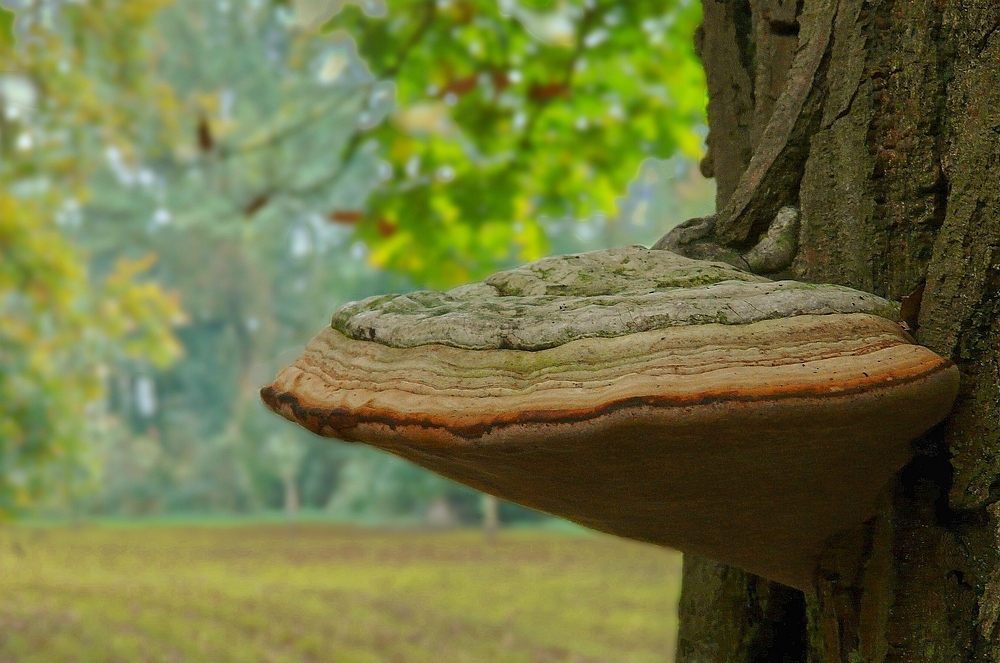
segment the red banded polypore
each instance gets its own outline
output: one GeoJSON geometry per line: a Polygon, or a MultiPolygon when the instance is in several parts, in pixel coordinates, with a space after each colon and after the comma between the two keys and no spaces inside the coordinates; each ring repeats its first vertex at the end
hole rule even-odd
{"type": "Polygon", "coordinates": [[[946,416],[957,393],[958,371],[951,362],[918,345],[898,326],[893,303],[847,288],[767,280],[723,265],[687,259],[668,252],[629,247],[540,261],[446,293],[421,292],[366,300],[346,306],[261,395],[271,409],[321,435],[371,444],[475,488],[610,533],[701,554],[798,588],[807,587],[824,539],[867,518],[887,480],[911,457],[910,442],[946,416]]]}

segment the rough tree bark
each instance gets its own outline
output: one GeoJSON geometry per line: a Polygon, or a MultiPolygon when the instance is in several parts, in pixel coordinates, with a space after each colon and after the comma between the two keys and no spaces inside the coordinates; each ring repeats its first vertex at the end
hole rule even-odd
{"type": "Polygon", "coordinates": [[[951,419],[915,443],[917,456],[886,492],[872,520],[832,541],[821,561],[814,592],[801,593],[702,559],[685,559],[678,663],[822,662],[843,663],[1000,661],[1000,249],[1000,3],[992,0],[704,0],[704,23],[696,38],[709,82],[709,150],[702,171],[718,180],[719,242],[743,248],[754,241],[777,206],[798,205],[803,213],[799,253],[789,275],[800,280],[843,284],[899,300],[924,284],[917,341],[954,360],[962,371],[962,390],[951,419]]]}

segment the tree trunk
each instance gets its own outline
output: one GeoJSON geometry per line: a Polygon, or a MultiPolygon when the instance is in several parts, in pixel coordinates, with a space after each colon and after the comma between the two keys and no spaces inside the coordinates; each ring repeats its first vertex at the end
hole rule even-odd
{"type": "Polygon", "coordinates": [[[1000,494],[1000,2],[986,0],[704,0],[704,23],[696,38],[709,83],[709,151],[702,170],[718,179],[719,241],[744,248],[760,233],[771,211],[786,203],[800,206],[802,218],[799,252],[789,276],[800,280],[844,284],[900,301],[925,282],[916,340],[956,362],[962,373],[962,390],[950,419],[915,443],[916,457],[887,488],[873,519],[833,540],[819,561],[814,591],[801,593],[705,560],[685,557],[678,663],[820,662],[843,663],[1000,661],[1000,555],[998,549],[1000,494]]]}
{"type": "Polygon", "coordinates": [[[495,542],[497,533],[499,526],[499,499],[495,496],[487,494],[482,495],[483,526],[486,542],[491,545],[495,542]]]}
{"type": "Polygon", "coordinates": [[[284,505],[286,514],[291,521],[295,520],[298,514],[300,504],[300,500],[298,488],[296,481],[296,474],[294,470],[285,472],[283,477],[285,490],[284,499],[284,505]]]}

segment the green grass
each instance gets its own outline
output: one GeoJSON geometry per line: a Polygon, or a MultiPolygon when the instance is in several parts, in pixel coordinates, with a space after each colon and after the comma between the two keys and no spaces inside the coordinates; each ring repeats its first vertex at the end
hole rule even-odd
{"type": "Polygon", "coordinates": [[[662,662],[673,660],[680,557],[670,551],[601,536],[527,530],[503,531],[491,546],[478,531],[445,532],[370,530],[316,523],[296,525],[165,526],[8,527],[0,529],[0,663],[125,662],[276,662],[306,661],[419,663],[424,662],[662,662]]]}

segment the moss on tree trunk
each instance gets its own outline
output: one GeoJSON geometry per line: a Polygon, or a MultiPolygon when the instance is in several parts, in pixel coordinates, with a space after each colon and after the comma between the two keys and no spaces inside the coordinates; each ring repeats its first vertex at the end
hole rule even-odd
{"type": "Polygon", "coordinates": [[[776,155],[746,213],[753,241],[770,209],[783,204],[800,205],[803,231],[793,273],[800,281],[841,283],[899,301],[926,281],[916,339],[959,364],[964,381],[952,418],[916,443],[919,454],[887,490],[874,519],[830,542],[813,592],[806,595],[702,559],[686,558],[678,663],[821,662],[1000,661],[1000,558],[997,533],[1000,514],[1000,5],[994,0],[730,0],[704,0],[704,24],[696,38],[709,80],[710,151],[702,170],[718,179],[718,209],[730,207],[761,153],[769,149],[776,155]],[[773,115],[790,107],[781,97],[789,85],[805,85],[782,144],[774,144],[773,115]],[[822,50],[810,77],[803,77],[796,47],[822,36],[822,50]]]}

